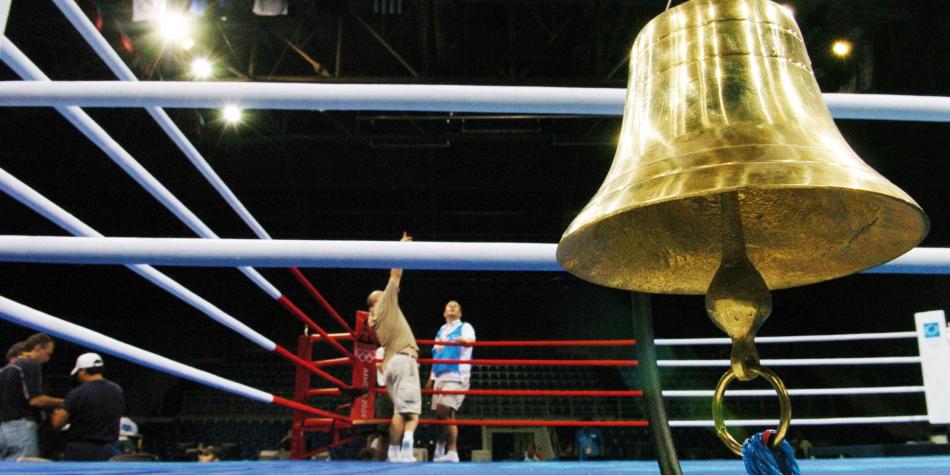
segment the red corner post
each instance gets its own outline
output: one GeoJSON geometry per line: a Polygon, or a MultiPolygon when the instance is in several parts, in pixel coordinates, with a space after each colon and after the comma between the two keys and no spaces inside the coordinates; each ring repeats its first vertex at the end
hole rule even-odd
{"type": "MultiPolygon", "coordinates": [[[[307,447],[306,446],[306,433],[304,421],[308,416],[304,413],[300,411],[294,411],[291,433],[291,458],[295,460],[301,460],[306,458],[307,447]]],[[[311,383],[311,372],[297,364],[295,367],[295,382],[294,401],[303,404],[309,404],[308,393],[311,383]]],[[[305,361],[312,361],[312,343],[309,335],[300,335],[298,339],[297,355],[305,361]]]]}
{"type": "MultiPolygon", "coordinates": [[[[368,312],[357,311],[355,330],[352,336],[354,344],[353,353],[356,358],[352,362],[352,382],[354,393],[361,395],[354,397],[350,410],[350,416],[354,419],[375,419],[375,392],[371,390],[376,386],[376,366],[375,355],[378,345],[375,333],[367,324],[368,312]]],[[[291,438],[291,458],[295,460],[305,459],[316,452],[307,450],[306,439],[307,433],[316,431],[333,433],[333,443],[323,449],[327,449],[348,443],[361,438],[357,436],[341,438],[339,431],[352,428],[351,425],[337,421],[319,425],[307,424],[308,414],[298,411],[294,411],[291,438]]],[[[310,395],[312,373],[306,369],[296,366],[294,401],[303,404],[308,404],[310,395]]],[[[307,335],[303,335],[298,338],[297,356],[306,361],[312,361],[313,345],[317,340],[307,335]]]]}
{"type": "Polygon", "coordinates": [[[376,369],[375,354],[377,346],[375,334],[367,324],[368,312],[362,311],[357,311],[354,339],[354,353],[356,357],[353,363],[352,385],[355,391],[364,392],[354,399],[350,412],[351,419],[370,419],[375,417],[375,392],[370,390],[376,386],[376,369]]]}

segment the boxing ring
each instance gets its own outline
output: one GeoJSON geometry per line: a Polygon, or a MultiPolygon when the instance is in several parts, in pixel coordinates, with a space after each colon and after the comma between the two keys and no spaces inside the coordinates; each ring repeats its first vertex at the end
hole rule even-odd
{"type": "MultiPolygon", "coordinates": [[[[301,444],[307,431],[334,431],[336,443],[309,450],[300,445],[293,448],[303,457],[330,450],[360,438],[346,433],[363,427],[387,423],[388,419],[358,418],[360,403],[386,391],[368,383],[360,390],[358,380],[376,380],[371,335],[363,334],[365,314],[356,318],[356,334],[342,333],[330,334],[329,338],[341,343],[352,343],[357,359],[337,358],[313,361],[319,367],[351,365],[354,383],[346,386],[309,388],[311,372],[299,367],[295,401],[286,401],[295,412],[294,429],[301,432],[294,443],[301,444]],[[330,417],[305,403],[328,395],[356,395],[352,403],[336,409],[350,409],[349,414],[330,417]]],[[[278,403],[276,397],[142,350],[0,297],[0,316],[14,323],[170,374],[237,395],[266,403],[278,403]]],[[[943,473],[950,468],[950,457],[890,457],[886,458],[799,460],[804,473],[859,473],[882,474],[913,469],[921,473],[943,473]]],[[[230,462],[211,467],[201,467],[202,471],[229,473],[272,471],[331,470],[335,473],[376,473],[384,465],[364,462],[334,461],[303,464],[288,462],[230,462]]],[[[178,463],[122,464],[98,463],[92,464],[59,463],[51,465],[16,464],[0,463],[6,473],[66,473],[77,469],[127,473],[128,469],[161,473],[195,470],[195,465],[178,463]]],[[[872,356],[868,357],[803,358],[775,358],[766,360],[771,366],[794,367],[912,366],[921,364],[920,356],[872,356]]],[[[553,461],[529,465],[532,471],[544,473],[592,472],[656,473],[656,461],[563,462],[553,461]]],[[[920,397],[925,390],[920,384],[907,386],[790,388],[791,395],[801,398],[824,396],[851,398],[858,396],[920,397]]],[[[834,345],[843,342],[877,342],[913,339],[918,335],[914,331],[881,333],[759,337],[757,343],[772,345],[814,343],[834,345]]],[[[649,424],[644,420],[607,420],[587,421],[565,420],[461,419],[453,422],[457,425],[527,427],[621,427],[644,428],[649,424]]],[[[562,397],[640,398],[645,394],[639,390],[473,390],[463,392],[472,397],[562,397]]],[[[927,424],[928,414],[908,414],[879,416],[811,418],[806,415],[795,419],[795,425],[804,427],[897,424],[927,424]]],[[[549,340],[545,341],[480,341],[471,345],[486,348],[520,347],[541,350],[565,346],[618,347],[628,350],[638,342],[631,340],[549,340]]],[[[478,358],[470,362],[476,366],[507,364],[527,366],[589,366],[632,368],[637,366],[637,360],[498,359],[478,358]]],[[[683,368],[709,369],[712,375],[729,364],[727,359],[689,359],[659,359],[655,365],[662,371],[683,368]]],[[[743,473],[741,461],[682,461],[686,473],[743,473]]],[[[656,346],[665,349],[684,347],[725,347],[731,342],[724,338],[695,338],[691,339],[656,339],[656,346]]],[[[672,404],[681,399],[710,400],[712,390],[680,390],[663,390],[662,396],[672,404]]],[[[440,470],[455,473],[473,473],[486,470],[485,462],[445,466],[440,464],[440,470]]],[[[305,357],[314,344],[328,344],[321,335],[303,335],[298,340],[299,356],[305,357]]],[[[746,399],[773,397],[772,390],[728,390],[727,397],[746,399]]],[[[760,427],[777,424],[776,419],[740,419],[727,421],[731,427],[760,427]]],[[[707,428],[713,426],[710,420],[670,420],[669,425],[675,428],[707,428]]],[[[388,473],[416,473],[430,466],[417,464],[402,465],[384,464],[388,473]]],[[[490,464],[492,471],[503,472],[526,470],[523,462],[497,462],[490,464]]],[[[422,420],[422,424],[449,424],[445,421],[422,420]]],[[[431,340],[419,340],[421,346],[436,344],[431,340]]],[[[420,359],[421,364],[431,364],[440,360],[420,359]]],[[[429,394],[450,392],[427,390],[429,394]]],[[[362,407],[375,408],[371,401],[362,407]]]]}
{"type": "MultiPolygon", "coordinates": [[[[294,411],[293,455],[299,459],[355,441],[361,428],[389,422],[370,412],[373,399],[385,391],[375,387],[375,343],[360,313],[351,326],[304,275],[298,267],[385,269],[392,267],[433,270],[561,271],[554,258],[554,244],[472,243],[418,243],[273,240],[160,107],[216,107],[233,100],[248,108],[320,110],[379,110],[610,115],[623,113],[624,89],[443,86],[149,83],[138,80],[73,1],[53,0],[121,81],[61,82],[52,81],[6,37],[0,37],[0,59],[25,80],[0,82],[0,107],[53,107],[200,238],[107,238],[0,167],[0,189],[76,237],[0,236],[0,260],[7,262],[66,263],[122,265],[186,303],[229,330],[296,366],[297,376],[293,400],[271,394],[165,358],[0,296],[0,318],[143,366],[265,404],[275,404],[294,411]],[[143,107],[256,235],[258,240],[221,239],[79,107],[143,107]],[[294,351],[283,347],[159,271],[153,265],[234,267],[306,328],[294,351]],[[330,333],[253,267],[286,267],[343,333],[330,333]],[[332,432],[333,444],[308,450],[303,439],[311,431],[332,432]],[[353,401],[332,411],[310,403],[324,396],[347,396],[353,401]],[[331,346],[341,357],[312,361],[312,346],[317,343],[331,346]],[[325,367],[350,366],[350,381],[331,375],[325,367]],[[315,378],[330,386],[311,387],[315,378]]],[[[824,96],[836,119],[950,121],[950,98],[828,94],[824,96]]],[[[922,473],[944,473],[950,469],[950,456],[855,460],[801,460],[802,469],[809,473],[890,473],[912,470],[922,473]]],[[[455,393],[476,397],[555,397],[648,398],[648,407],[660,400],[711,398],[713,391],[679,389],[657,392],[645,390],[474,389],[455,393]]],[[[426,425],[520,426],[525,427],[649,427],[649,420],[462,419],[453,421],[423,420],[426,425]]],[[[285,462],[225,463],[203,470],[215,472],[332,470],[335,474],[379,472],[381,465],[337,461],[300,464],[285,462]]],[[[950,274],[950,249],[920,248],[869,272],[941,275],[950,274]]],[[[5,473],[65,472],[78,470],[172,472],[196,469],[191,464],[0,464],[5,473]]],[[[549,462],[531,465],[532,472],[656,472],[656,462],[549,462]]],[[[638,366],[637,358],[592,360],[481,358],[468,362],[476,366],[512,365],[632,368],[638,366]]],[[[857,358],[764,359],[768,366],[919,365],[920,357],[886,356],[857,358]]],[[[796,417],[795,426],[886,424],[917,424],[929,421],[926,414],[832,418],[796,417]]],[[[792,388],[789,393],[798,396],[906,395],[923,393],[922,386],[890,386],[886,387],[792,388]]],[[[559,340],[555,341],[478,341],[471,346],[547,348],[562,346],[612,346],[631,349],[634,340],[559,340]]],[[[886,334],[759,337],[757,343],[830,342],[914,337],[915,331],[886,334]]],[[[728,359],[675,360],[642,358],[647,371],[668,368],[728,368],[728,359]]],[[[686,472],[743,473],[740,461],[684,462],[686,472]]],[[[730,344],[727,338],[681,340],[656,339],[657,347],[730,344]]],[[[730,426],[750,427],[775,426],[775,419],[739,419],[727,421],[730,426]]],[[[669,428],[705,428],[714,425],[710,420],[670,420],[669,428]]],[[[757,398],[774,394],[772,390],[730,390],[728,396],[757,398]]],[[[492,472],[525,471],[524,463],[492,463],[492,472]]],[[[439,469],[460,473],[486,470],[482,464],[461,464],[439,469]]],[[[392,473],[420,472],[426,466],[385,466],[392,473]]],[[[457,362],[422,358],[420,364],[457,362]]],[[[652,335],[639,341],[652,351],[652,335]]],[[[666,421],[651,412],[652,421],[666,421]]],[[[427,390],[427,394],[450,392],[427,390]]]]}
{"type": "MultiPolygon", "coordinates": [[[[194,473],[221,474],[283,473],[292,474],[329,473],[345,475],[375,474],[382,472],[395,475],[431,473],[433,466],[413,464],[401,465],[389,464],[384,467],[380,464],[357,462],[338,461],[301,463],[289,462],[226,462],[211,464],[200,464],[175,462],[155,463],[110,463],[0,464],[6,473],[18,475],[39,474],[71,474],[87,472],[106,474],[146,473],[161,474],[194,473]]],[[[657,472],[655,462],[624,461],[620,462],[548,462],[532,464],[529,468],[522,462],[455,464],[451,466],[438,465],[439,473],[483,475],[489,467],[491,473],[522,474],[529,469],[531,473],[548,474],[578,473],[583,474],[652,474],[657,472]]],[[[802,460],[800,464],[804,473],[823,475],[846,473],[859,473],[873,475],[888,475],[910,471],[923,475],[934,475],[946,473],[948,464],[943,457],[894,457],[881,459],[815,460],[802,460]]],[[[737,461],[683,461],[684,473],[721,474],[745,474],[737,461]]]]}

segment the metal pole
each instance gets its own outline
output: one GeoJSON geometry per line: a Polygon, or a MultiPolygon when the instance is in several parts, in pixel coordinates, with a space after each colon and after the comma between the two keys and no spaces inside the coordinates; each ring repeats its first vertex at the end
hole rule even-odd
{"type": "Polygon", "coordinates": [[[669,426],[662,396],[662,389],[659,379],[656,354],[654,343],[653,324],[650,295],[631,291],[631,299],[633,314],[635,322],[637,357],[639,361],[639,371],[642,377],[642,386],[647,406],[648,417],[656,446],[656,454],[661,473],[665,475],[681,475],[682,471],[679,464],[669,426]]]}

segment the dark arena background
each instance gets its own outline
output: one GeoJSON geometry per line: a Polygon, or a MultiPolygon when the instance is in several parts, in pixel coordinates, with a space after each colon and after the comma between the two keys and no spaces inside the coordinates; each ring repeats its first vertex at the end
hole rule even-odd
{"type": "MultiPolygon", "coordinates": [[[[168,109],[170,116],[274,239],[396,241],[405,230],[417,241],[554,243],[598,188],[612,162],[621,117],[446,113],[245,110],[240,124],[225,123],[216,109],[168,109]]],[[[131,22],[133,1],[80,1],[79,5],[141,81],[192,80],[191,59],[200,54],[212,59],[215,81],[611,87],[626,88],[629,50],[640,29],[666,7],[662,0],[289,0],[288,15],[269,17],[252,14],[253,1],[213,0],[203,16],[195,16],[192,48],[161,42],[150,22],[131,22]]],[[[279,396],[293,398],[294,367],[228,330],[120,266],[0,263],[0,295],[152,352],[279,396]]],[[[800,25],[822,92],[950,96],[950,10],[943,1],[798,0],[786,2],[800,25]],[[837,39],[849,39],[854,49],[844,58],[830,49],[837,39]]],[[[442,309],[448,299],[458,300],[481,340],[635,339],[630,293],[591,285],[563,272],[405,271],[399,302],[417,338],[431,339],[443,322],[442,309]]],[[[192,233],[52,108],[4,108],[0,112],[0,166],[108,237],[195,237],[192,233]]],[[[197,446],[221,446],[227,461],[279,457],[291,426],[292,410],[247,400],[106,356],[106,376],[125,388],[129,415],[138,425],[143,449],[165,461],[193,461],[197,446]]],[[[774,310],[759,335],[814,335],[914,331],[914,312],[950,309],[950,276],[860,274],[814,285],[773,292],[774,310]]],[[[863,160],[914,198],[928,214],[932,227],[921,247],[950,247],[948,196],[950,126],[944,122],[836,120],[840,131],[863,160]]],[[[86,111],[134,157],[223,239],[255,237],[142,109],[91,108],[86,111]]],[[[15,0],[4,34],[54,80],[116,80],[52,2],[15,0]]],[[[294,350],[304,326],[234,269],[166,267],[161,270],[278,344],[294,350]]],[[[794,426],[795,438],[809,440],[817,457],[905,454],[907,444],[932,446],[924,455],[949,454],[945,428],[924,422],[794,426]]],[[[645,403],[639,398],[470,397],[458,417],[480,419],[626,420],[647,418],[645,403]]],[[[472,389],[641,389],[637,367],[540,367],[512,365],[473,368],[472,389]]],[[[789,388],[921,385],[920,365],[797,367],[778,368],[789,388]]],[[[905,394],[793,397],[795,417],[810,418],[916,415],[927,413],[923,392],[905,394]]],[[[301,269],[348,322],[365,307],[367,293],[386,284],[387,270],[301,269]]],[[[759,345],[763,359],[916,356],[916,340],[895,340],[759,345]]],[[[702,296],[651,296],[657,339],[722,337],[706,315],[702,296]]],[[[576,348],[475,348],[477,358],[635,359],[632,347],[576,348]]],[[[604,428],[606,461],[657,460],[650,428],[604,428]]],[[[525,439],[519,432],[497,431],[491,446],[483,446],[483,427],[461,427],[460,451],[463,462],[487,449],[493,461],[518,461],[525,439]]],[[[0,199],[0,235],[66,235],[59,227],[4,194],[0,199]]],[[[671,430],[681,460],[732,459],[711,428],[675,427],[671,430]]],[[[259,271],[329,332],[343,331],[287,270],[270,268],[259,271]]],[[[67,374],[85,347],[60,341],[44,372],[48,394],[61,397],[73,386],[67,374]]],[[[660,367],[663,390],[711,390],[720,376],[720,368],[660,367]]],[[[659,360],[728,359],[727,345],[657,346],[659,360]]],[[[771,419],[778,412],[775,397],[729,399],[729,409],[736,419],[771,419]]],[[[709,420],[709,397],[665,399],[670,420],[709,420]]],[[[571,460],[575,428],[545,428],[560,460],[571,460]]],[[[34,332],[0,320],[0,346],[4,349],[34,332]]],[[[61,434],[42,429],[43,455],[54,459],[63,442],[61,434]]],[[[364,443],[360,441],[330,450],[331,460],[355,460],[364,443]]],[[[431,448],[436,429],[419,427],[416,447],[431,448]]],[[[311,400],[314,406],[330,410],[347,400],[337,397],[311,400]]],[[[313,433],[310,446],[330,444],[330,433],[313,433]]],[[[340,356],[327,346],[317,346],[316,359],[340,356]]],[[[0,81],[20,80],[12,70],[0,65],[0,81]]],[[[604,464],[604,471],[633,470],[634,465],[604,464]]],[[[348,381],[346,367],[333,367],[330,372],[348,381]]],[[[738,440],[752,433],[751,427],[735,430],[738,440]]],[[[742,389],[767,389],[761,381],[742,389]]],[[[721,470],[742,470],[736,462],[721,470]]]]}

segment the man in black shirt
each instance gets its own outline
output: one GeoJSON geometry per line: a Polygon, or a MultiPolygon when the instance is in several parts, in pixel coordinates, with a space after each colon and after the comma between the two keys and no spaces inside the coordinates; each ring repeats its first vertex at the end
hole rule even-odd
{"type": "MultiPolygon", "coordinates": [[[[20,341],[13,344],[7,351],[6,355],[7,365],[12,364],[23,352],[24,341],[20,341]]],[[[0,460],[3,460],[5,451],[6,452],[3,434],[0,431],[0,460]]],[[[0,391],[0,406],[2,406],[3,393],[0,391]]],[[[0,369],[0,375],[5,368],[5,367],[0,369]]]]}
{"type": "Polygon", "coordinates": [[[77,377],[81,384],[67,394],[63,408],[55,411],[51,421],[52,426],[57,429],[70,424],[67,434],[67,442],[64,449],[64,460],[81,461],[103,461],[121,453],[117,444],[121,416],[125,409],[124,393],[120,386],[103,377],[103,360],[97,353],[86,353],[79,356],[71,374],[77,377]]]}
{"type": "Polygon", "coordinates": [[[24,342],[20,341],[13,344],[8,350],[6,354],[7,364],[13,363],[23,352],[24,342]]]}
{"type": "Polygon", "coordinates": [[[2,451],[0,460],[15,460],[22,457],[38,457],[38,423],[40,419],[40,410],[58,407],[64,403],[62,399],[48,396],[42,393],[42,365],[50,360],[56,343],[47,335],[39,333],[31,336],[23,342],[23,351],[18,358],[0,370],[0,437],[3,441],[2,451]]]}

